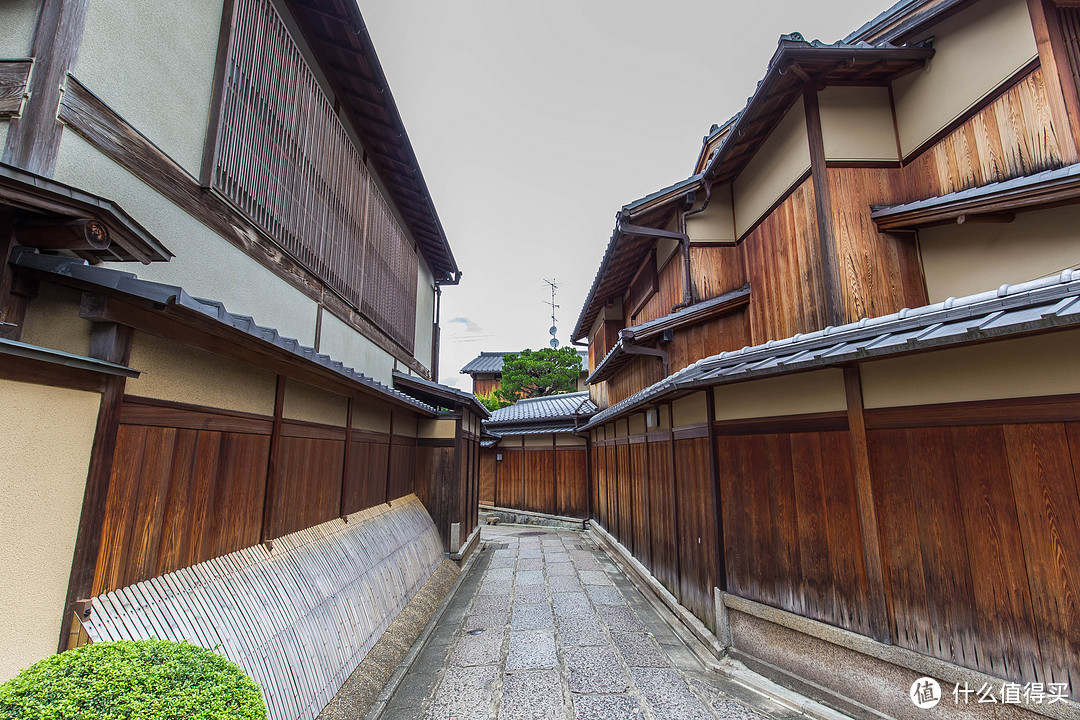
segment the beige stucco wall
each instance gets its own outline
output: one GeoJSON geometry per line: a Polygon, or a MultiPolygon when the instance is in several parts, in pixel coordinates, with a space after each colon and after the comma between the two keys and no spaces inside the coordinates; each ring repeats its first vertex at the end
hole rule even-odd
{"type": "Polygon", "coordinates": [[[726,420],[842,411],[846,410],[846,401],[843,371],[838,369],[824,370],[750,381],[716,387],[714,391],[714,409],[717,420],[726,420]]]}
{"type": "Polygon", "coordinates": [[[628,436],[628,423],[626,418],[622,418],[615,421],[615,436],[618,438],[623,438],[628,436]]]}
{"type": "Polygon", "coordinates": [[[927,228],[919,231],[919,242],[928,294],[931,302],[939,302],[951,296],[959,297],[998,288],[1003,284],[1014,284],[1057,273],[1064,269],[1080,267],[1080,206],[1073,205],[1059,208],[1018,214],[1011,224],[984,224],[970,223],[927,228]]]}
{"type": "Polygon", "coordinates": [[[276,390],[276,376],[251,365],[190,347],[184,344],[142,333],[136,333],[133,339],[130,366],[142,372],[138,379],[128,379],[125,392],[131,395],[270,416],[273,415],[276,390]]]}
{"type": "Polygon", "coordinates": [[[190,295],[222,301],[230,312],[252,316],[258,324],[278,329],[282,335],[295,338],[304,345],[313,346],[317,304],[266,268],[212,231],[121,167],[110,160],[73,132],[64,132],[56,165],[55,179],[110,199],[117,203],[177,256],[170,261],[147,266],[124,263],[113,267],[136,274],[142,279],[182,286],[190,295]]]}
{"type": "Polygon", "coordinates": [[[498,441],[497,446],[501,448],[522,448],[522,436],[511,436],[502,438],[498,441]]]}
{"type": "Polygon", "coordinates": [[[679,249],[679,241],[669,238],[659,238],[656,243],[656,263],[657,273],[661,270],[671,257],[679,249]]]}
{"type": "Polygon", "coordinates": [[[676,428],[706,423],[708,420],[706,392],[700,392],[689,396],[675,400],[671,405],[672,419],[672,426],[676,428]]]}
{"type": "Polygon", "coordinates": [[[416,437],[418,433],[418,417],[411,415],[407,415],[400,412],[395,412],[393,419],[393,434],[408,437],[416,437]]]}
{"type": "Polygon", "coordinates": [[[905,156],[947,126],[1038,55],[1026,2],[1016,0],[984,0],[928,29],[923,37],[932,37],[935,54],[925,70],[915,72],[898,79],[892,84],[901,149],[905,156]]]}
{"type": "Polygon", "coordinates": [[[860,364],[864,404],[868,408],[903,406],[1075,393],[1080,392],[1080,329],[1002,341],[860,364]]]}
{"type": "Polygon", "coordinates": [[[692,242],[734,242],[737,238],[735,230],[735,220],[731,188],[730,184],[714,186],[711,192],[709,204],[704,212],[686,217],[686,231],[692,242]]]}
{"type": "Polygon", "coordinates": [[[818,95],[824,151],[827,160],[893,161],[898,160],[896,137],[888,88],[874,87],[846,87],[835,86],[827,88],[818,95]]]}
{"type": "Polygon", "coordinates": [[[47,283],[41,283],[38,296],[29,302],[21,342],[85,356],[89,353],[92,323],[79,317],[81,292],[47,283]]]}
{"type": "Polygon", "coordinates": [[[352,411],[353,428],[358,429],[386,433],[390,432],[390,411],[385,408],[366,404],[361,401],[354,401],[352,411]]]}
{"type": "Polygon", "coordinates": [[[2,7],[3,15],[3,30],[0,34],[0,58],[22,58],[30,56],[31,48],[39,0],[4,0],[2,7]]]}
{"type": "Polygon", "coordinates": [[[736,232],[739,237],[762,217],[775,202],[781,198],[810,167],[809,145],[803,100],[799,98],[788,111],[777,127],[756,153],[747,166],[734,181],[733,192],[736,232]]]}
{"type": "Polygon", "coordinates": [[[434,302],[435,296],[433,276],[423,258],[419,256],[418,269],[415,332],[415,342],[413,356],[426,368],[431,369],[433,362],[433,344],[434,302]]]}
{"type": "Polygon", "coordinates": [[[283,418],[345,427],[347,423],[347,398],[329,391],[290,379],[286,383],[282,414],[283,418]]]}
{"type": "Polygon", "coordinates": [[[393,380],[394,358],[370,340],[357,332],[344,322],[329,312],[323,311],[319,350],[335,359],[384,384],[392,386],[393,380]]]}
{"type": "Polygon", "coordinates": [[[587,445],[586,439],[569,433],[560,433],[555,435],[556,445],[561,447],[566,446],[582,446],[587,445]]]}
{"type": "Polygon", "coordinates": [[[604,306],[601,310],[589,331],[588,338],[592,338],[602,322],[606,320],[612,320],[621,322],[623,319],[623,304],[621,298],[612,301],[611,305],[604,306]]]}
{"type": "Polygon", "coordinates": [[[543,448],[550,449],[553,445],[553,435],[549,434],[545,434],[541,435],[528,435],[522,436],[524,447],[529,448],[543,448]]]}
{"type": "Polygon", "coordinates": [[[456,437],[456,421],[452,419],[421,419],[418,423],[418,438],[451,439],[456,437]]]}
{"type": "Polygon", "coordinates": [[[632,435],[638,435],[643,434],[646,430],[646,421],[644,413],[639,413],[630,416],[628,419],[629,425],[629,433],[632,435]]]}
{"type": "Polygon", "coordinates": [[[121,0],[95,0],[89,3],[81,48],[72,74],[119,114],[195,177],[199,177],[212,90],[223,2],[219,0],[186,0],[182,2],[125,2],[121,0]]]}
{"type": "Polygon", "coordinates": [[[100,394],[0,380],[0,477],[0,547],[4,548],[4,561],[0,565],[0,635],[4,651],[0,652],[0,681],[8,680],[20,669],[56,652],[100,400],[100,394]]]}

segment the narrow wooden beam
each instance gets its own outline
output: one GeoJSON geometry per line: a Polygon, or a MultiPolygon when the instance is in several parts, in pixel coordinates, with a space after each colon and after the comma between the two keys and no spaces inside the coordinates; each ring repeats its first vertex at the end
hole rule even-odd
{"type": "Polygon", "coordinates": [[[871,479],[866,430],[859,369],[853,366],[844,367],[844,375],[852,457],[856,480],[856,490],[868,590],[870,627],[875,640],[891,645],[893,641],[891,634],[892,621],[884,577],[884,568],[871,479]]]}
{"type": "Polygon", "coordinates": [[[390,496],[390,483],[391,479],[393,455],[394,437],[394,411],[390,412],[388,447],[387,466],[384,487],[384,493],[383,497],[385,503],[389,503],[391,499],[390,496]]]}
{"type": "Polygon", "coordinates": [[[346,500],[346,490],[348,482],[350,462],[350,455],[352,451],[351,444],[353,425],[354,398],[350,397],[347,401],[347,420],[343,461],[341,488],[339,503],[339,516],[344,520],[347,516],[345,504],[346,500]]]}
{"type": "Polygon", "coordinates": [[[586,439],[586,519],[593,520],[593,493],[594,489],[592,456],[594,449],[592,440],[595,430],[587,432],[586,439]]]}
{"type": "MultiPolygon", "coordinates": [[[[109,487],[111,480],[126,379],[122,376],[108,376],[105,380],[105,387],[101,400],[73,556],[66,601],[58,641],[58,653],[66,649],[73,615],[81,601],[89,599],[93,593],[96,567],[101,544],[109,487]]],[[[129,362],[133,333],[131,328],[113,323],[95,323],[91,334],[90,355],[98,359],[125,365],[129,362]]]]}
{"type": "Polygon", "coordinates": [[[1015,213],[1001,212],[1003,213],[994,213],[976,214],[972,215],[964,214],[957,216],[956,223],[961,225],[966,224],[1008,224],[1015,220],[1015,213]]]}
{"type": "Polygon", "coordinates": [[[553,432],[551,436],[552,446],[552,472],[553,494],[553,514],[560,515],[559,507],[558,484],[558,458],[557,449],[556,436],[553,432]]]}
{"type": "MultiPolygon", "coordinates": [[[[715,541],[717,550],[716,557],[716,569],[717,587],[722,591],[727,591],[726,570],[726,548],[724,542],[724,532],[720,476],[715,419],[715,398],[713,390],[709,387],[706,391],[706,397],[710,472],[712,487],[715,541]]],[[[713,588],[707,588],[710,594],[713,588]]]]}
{"type": "Polygon", "coordinates": [[[820,248],[821,271],[825,296],[825,319],[828,325],[837,326],[845,323],[841,279],[839,271],[840,259],[832,219],[832,209],[821,125],[817,90],[808,85],[804,90],[805,115],[809,141],[812,180],[815,193],[815,206],[820,248]]]}
{"type": "Polygon", "coordinates": [[[1057,7],[1052,0],[1028,0],[1028,9],[1037,46],[1044,84],[1047,92],[1055,135],[1063,161],[1068,164],[1077,162],[1080,139],[1080,97],[1063,36],[1057,7]]]}
{"type": "Polygon", "coordinates": [[[276,492],[277,478],[280,466],[281,444],[281,435],[285,392],[287,379],[282,375],[277,375],[273,425],[272,427],[267,474],[264,497],[264,503],[261,536],[261,541],[266,544],[273,539],[274,506],[276,501],[276,492]]]}
{"type": "Polygon", "coordinates": [[[75,63],[81,44],[89,0],[43,0],[39,12],[31,49],[34,65],[29,84],[29,95],[23,107],[21,116],[10,121],[6,144],[0,162],[46,177],[53,176],[63,128],[57,119],[57,111],[66,76],[75,63]]]}

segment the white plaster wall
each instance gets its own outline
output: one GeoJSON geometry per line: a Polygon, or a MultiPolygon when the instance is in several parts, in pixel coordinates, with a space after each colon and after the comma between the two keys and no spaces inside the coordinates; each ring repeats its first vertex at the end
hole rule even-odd
{"type": "Polygon", "coordinates": [[[422,365],[430,370],[432,366],[434,347],[433,343],[434,303],[435,296],[433,276],[422,256],[420,255],[418,265],[416,317],[415,326],[415,345],[413,355],[422,365]]]}
{"type": "Polygon", "coordinates": [[[55,179],[115,201],[176,255],[170,262],[147,265],[121,264],[118,269],[134,272],[142,279],[182,286],[190,295],[221,301],[230,312],[252,316],[261,325],[277,328],[282,335],[295,338],[304,345],[313,346],[317,304],[124,169],[110,160],[73,132],[64,132],[56,166],[55,179]]]}
{"type": "Polygon", "coordinates": [[[4,0],[2,5],[3,25],[0,29],[0,58],[20,58],[29,57],[30,53],[36,19],[39,0],[4,0]]]}
{"type": "Polygon", "coordinates": [[[93,0],[89,3],[82,44],[73,75],[145,136],[194,176],[198,177],[202,160],[223,5],[222,0],[184,0],[180,2],[129,2],[122,0],[93,0]]]}
{"type": "Polygon", "coordinates": [[[867,88],[834,86],[821,91],[818,96],[825,158],[831,160],[898,161],[896,136],[888,88],[874,87],[867,88]]]}
{"type": "Polygon", "coordinates": [[[1027,4],[1019,0],[984,0],[930,28],[923,37],[933,37],[935,54],[926,69],[899,78],[892,83],[901,151],[906,156],[969,109],[1038,55],[1027,4]]]}
{"type": "Polygon", "coordinates": [[[846,398],[843,371],[838,368],[756,380],[721,386],[714,389],[715,420],[726,420],[829,412],[846,410],[846,398]]]}
{"type": "Polygon", "coordinates": [[[320,339],[320,352],[327,354],[360,372],[391,387],[393,380],[394,358],[332,314],[324,311],[320,339]]]}
{"type": "Polygon", "coordinates": [[[741,236],[776,203],[810,167],[809,144],[803,100],[799,98],[733,183],[733,201],[737,234],[741,236]]]}
{"type": "Polygon", "coordinates": [[[709,205],[704,212],[687,217],[687,233],[690,237],[692,242],[734,242],[737,238],[735,230],[735,218],[730,183],[714,187],[711,192],[709,205]]]}
{"type": "Polygon", "coordinates": [[[18,671],[56,652],[100,400],[96,393],[0,380],[0,472],[0,548],[4,548],[4,561],[0,565],[0,635],[3,639],[0,655],[0,682],[14,676],[18,671]]]}
{"type": "Polygon", "coordinates": [[[951,296],[959,297],[998,288],[1003,284],[1014,284],[1058,273],[1064,269],[1080,267],[1080,205],[1017,214],[1012,224],[954,224],[919,230],[919,242],[928,294],[930,302],[940,302],[951,296]]]}

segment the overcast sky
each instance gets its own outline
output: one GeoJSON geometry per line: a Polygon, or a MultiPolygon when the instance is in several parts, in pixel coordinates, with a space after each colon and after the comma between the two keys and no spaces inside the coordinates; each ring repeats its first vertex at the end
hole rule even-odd
{"type": "Polygon", "coordinates": [[[838,40],[893,3],[888,1],[788,0],[766,3],[675,0],[648,3],[625,0],[428,0],[358,0],[463,277],[460,286],[443,288],[441,382],[471,390],[470,379],[457,371],[480,351],[535,349],[549,344],[549,290],[543,279],[559,282],[557,320],[559,343],[567,344],[622,205],[689,176],[710,125],[725,121],[741,109],[763,75],[780,34],[798,31],[808,39],[838,40]]]}

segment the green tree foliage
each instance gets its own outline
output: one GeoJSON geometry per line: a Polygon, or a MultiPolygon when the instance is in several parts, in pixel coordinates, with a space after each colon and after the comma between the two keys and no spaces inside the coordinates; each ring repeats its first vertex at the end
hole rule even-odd
{"type": "Polygon", "coordinates": [[[581,370],[581,358],[578,352],[570,347],[556,349],[546,348],[535,351],[526,349],[519,353],[506,354],[503,360],[501,387],[494,392],[498,397],[511,403],[521,399],[573,392],[577,389],[577,383],[581,370]]]}
{"type": "Polygon", "coordinates": [[[188,719],[211,720],[265,720],[267,713],[259,687],[241,668],[215,653],[192,644],[153,640],[94,643],[51,656],[26,669],[0,686],[0,718],[32,718],[46,720],[115,720],[135,718],[142,720],[188,719]]]}
{"type": "Polygon", "coordinates": [[[485,394],[481,394],[476,396],[480,403],[491,412],[512,404],[512,402],[501,399],[498,395],[497,389],[495,389],[485,394]]]}

